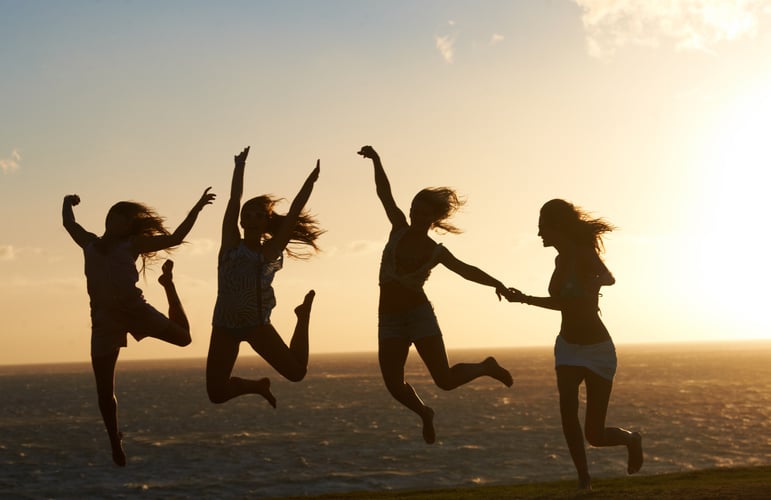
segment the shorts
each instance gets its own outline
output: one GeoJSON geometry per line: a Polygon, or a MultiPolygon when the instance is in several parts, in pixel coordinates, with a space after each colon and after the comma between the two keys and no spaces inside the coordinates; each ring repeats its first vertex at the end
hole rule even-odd
{"type": "Polygon", "coordinates": [[[593,344],[576,344],[570,343],[564,340],[561,335],[557,335],[554,349],[555,357],[555,367],[560,366],[578,366],[586,368],[609,381],[613,381],[617,366],[617,358],[614,343],[610,340],[593,344]]]}
{"type": "Polygon", "coordinates": [[[145,301],[141,300],[133,305],[126,307],[116,307],[112,308],[92,305],[91,310],[92,329],[91,342],[91,355],[96,357],[110,354],[127,345],[127,334],[131,334],[135,340],[139,341],[148,336],[156,337],[170,327],[172,321],[145,301]]]}
{"type": "Polygon", "coordinates": [[[408,310],[396,313],[380,313],[378,323],[378,338],[380,342],[387,339],[402,339],[411,343],[423,338],[442,335],[434,310],[431,304],[427,303],[408,310]]]}
{"type": "Polygon", "coordinates": [[[254,338],[254,335],[262,329],[266,327],[273,328],[272,324],[270,322],[260,325],[241,327],[225,327],[213,325],[213,329],[219,332],[226,334],[233,339],[239,342],[247,341],[247,342],[254,338]]]}

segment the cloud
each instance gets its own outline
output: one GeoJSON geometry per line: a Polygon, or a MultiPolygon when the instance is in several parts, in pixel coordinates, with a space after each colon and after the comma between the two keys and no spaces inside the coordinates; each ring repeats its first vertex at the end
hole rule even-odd
{"type": "Polygon", "coordinates": [[[194,256],[205,256],[210,255],[217,251],[219,243],[211,239],[205,238],[195,238],[186,240],[187,244],[180,248],[194,256]]]}
{"type": "Polygon", "coordinates": [[[771,8],[767,0],[573,0],[583,11],[582,20],[586,33],[587,48],[592,57],[607,58],[625,46],[641,46],[656,47],[666,41],[674,44],[676,50],[690,50],[712,52],[714,46],[720,43],[757,35],[762,18],[771,14],[771,8]]]}
{"type": "Polygon", "coordinates": [[[383,246],[383,242],[380,240],[355,240],[347,243],[347,253],[358,255],[367,255],[381,253],[383,246]]]}
{"type": "Polygon", "coordinates": [[[11,173],[18,170],[21,159],[21,155],[18,150],[14,149],[11,153],[10,158],[0,158],[0,170],[5,174],[11,173]]]}
{"type": "Polygon", "coordinates": [[[435,36],[435,46],[439,51],[442,57],[448,64],[452,64],[454,61],[454,48],[455,40],[453,36],[449,35],[443,36],[435,36]]]}
{"type": "Polygon", "coordinates": [[[496,45],[504,40],[504,36],[497,33],[495,33],[491,36],[489,44],[492,46],[492,45],[496,45]]]}
{"type": "Polygon", "coordinates": [[[13,245],[0,245],[0,261],[7,261],[14,260],[16,255],[14,249],[13,245]]]}

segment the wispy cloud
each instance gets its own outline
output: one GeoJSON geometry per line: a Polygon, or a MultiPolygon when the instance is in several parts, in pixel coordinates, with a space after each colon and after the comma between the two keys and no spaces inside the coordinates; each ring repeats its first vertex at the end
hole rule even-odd
{"type": "MultiPolygon", "coordinates": [[[[455,48],[456,38],[455,34],[449,34],[445,35],[437,35],[434,37],[435,41],[435,46],[446,63],[451,64],[454,62],[455,56],[455,48]]],[[[457,23],[453,20],[448,20],[446,24],[450,27],[450,31],[456,31],[455,28],[457,23]]]]}
{"type": "Polygon", "coordinates": [[[452,64],[454,61],[454,48],[455,40],[453,36],[449,35],[443,36],[435,36],[435,45],[443,59],[449,64],[452,64]]]}
{"type": "Polygon", "coordinates": [[[13,245],[0,245],[0,261],[7,261],[14,260],[16,255],[14,249],[13,245]]]}
{"type": "Polygon", "coordinates": [[[756,36],[763,17],[771,14],[771,6],[767,0],[573,0],[583,11],[582,21],[586,30],[587,46],[591,57],[606,58],[625,46],[659,46],[665,42],[672,42],[677,50],[692,50],[713,52],[715,46],[721,42],[756,36]]]}
{"type": "Polygon", "coordinates": [[[0,170],[5,174],[11,173],[18,170],[21,160],[21,156],[20,152],[16,149],[14,149],[8,158],[0,158],[0,170]]]}
{"type": "Polygon", "coordinates": [[[504,36],[500,34],[496,33],[495,33],[491,36],[489,44],[492,46],[492,45],[496,45],[500,43],[504,40],[504,36]]]}
{"type": "Polygon", "coordinates": [[[350,242],[349,242],[346,248],[347,253],[361,255],[377,254],[382,251],[383,243],[379,240],[355,240],[350,242]]]}
{"type": "Polygon", "coordinates": [[[183,245],[182,249],[194,256],[202,256],[210,255],[216,252],[218,243],[213,240],[206,238],[200,238],[196,239],[186,239],[187,245],[183,245]]]}

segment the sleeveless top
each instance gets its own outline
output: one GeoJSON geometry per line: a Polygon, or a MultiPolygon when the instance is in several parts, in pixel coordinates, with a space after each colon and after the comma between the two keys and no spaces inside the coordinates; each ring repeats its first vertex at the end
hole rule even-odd
{"type": "Polygon", "coordinates": [[[230,328],[242,328],[270,324],[270,314],[277,303],[272,285],[275,273],[283,267],[283,254],[271,261],[266,261],[262,253],[251,250],[241,241],[238,246],[220,255],[218,267],[218,291],[212,323],[215,327],[230,328]]]}
{"type": "Polygon", "coordinates": [[[138,256],[132,248],[131,243],[127,240],[117,244],[104,253],[96,247],[96,240],[89,243],[83,248],[85,265],[85,273],[87,280],[87,289],[90,299],[91,306],[105,306],[126,305],[138,300],[143,300],[142,291],[136,285],[139,277],[135,262],[138,256]]]}
{"type": "Polygon", "coordinates": [[[396,283],[406,288],[417,290],[421,289],[429,277],[431,270],[438,262],[440,254],[443,248],[442,244],[437,244],[428,260],[416,270],[408,272],[399,272],[396,260],[396,249],[399,242],[410,226],[406,226],[392,232],[382,254],[379,275],[379,285],[396,283]]]}

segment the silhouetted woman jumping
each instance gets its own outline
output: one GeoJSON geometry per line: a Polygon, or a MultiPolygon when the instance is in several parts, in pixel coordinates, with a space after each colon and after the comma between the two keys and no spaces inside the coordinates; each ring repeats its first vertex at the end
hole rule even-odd
{"type": "Polygon", "coordinates": [[[451,390],[482,376],[489,376],[510,387],[513,382],[510,373],[499,365],[492,356],[479,363],[461,363],[449,366],[443,338],[432,306],[423,289],[431,270],[440,263],[463,278],[494,288],[499,298],[509,292],[501,282],[475,267],[458,260],[442,244],[438,244],[428,236],[428,230],[433,229],[454,233],[461,232],[447,221],[462,204],[455,192],[448,188],[423,189],[413,198],[409,222],[394,200],[389,182],[378,154],[371,146],[365,146],[357,153],[373,161],[376,189],[392,227],[388,241],[383,252],[379,276],[380,296],[379,300],[378,343],[380,369],[387,389],[396,400],[414,412],[422,419],[424,441],[429,444],[435,442],[435,430],[433,424],[434,411],[423,403],[414,390],[404,379],[404,368],[410,347],[413,343],[437,386],[445,390],[451,390]]]}
{"type": "Polygon", "coordinates": [[[253,380],[231,376],[238,355],[240,343],[245,341],[276,370],[287,379],[295,382],[303,379],[307,372],[309,349],[309,320],[315,291],[309,291],[300,305],[295,308],[297,323],[288,347],[270,321],[271,313],[276,304],[272,283],[276,272],[282,268],[284,251],[291,257],[300,258],[307,257],[308,253],[299,253],[288,248],[289,244],[308,245],[312,251],[317,251],[316,240],[323,232],[315,219],[303,210],[320,172],[319,160],[308,177],[285,215],[276,214],[272,209],[278,200],[266,195],[250,199],[241,206],[244,172],[249,146],[235,157],[230,197],[224,216],[218,262],[218,291],[206,371],[207,394],[213,403],[223,403],[242,394],[260,394],[275,408],[276,400],[271,392],[269,378],[253,380]],[[239,229],[239,210],[243,237],[239,229]]]}
{"type": "Polygon", "coordinates": [[[602,219],[593,218],[567,201],[555,198],[542,206],[538,224],[538,235],[542,238],[544,247],[554,247],[558,253],[548,290],[549,297],[532,297],[515,290],[506,299],[561,312],[562,323],[555,345],[555,362],[563,432],[579,477],[579,489],[591,489],[591,481],[578,413],[579,407],[579,386],[583,382],[586,387],[585,437],[592,446],[600,447],[624,445],[628,448],[628,474],[638,472],[644,463],[640,433],[605,426],[606,415],[617,364],[615,348],[608,331],[600,318],[598,304],[600,288],[614,284],[615,280],[600,257],[603,247],[602,235],[613,230],[613,226],[602,219]]]}
{"type": "Polygon", "coordinates": [[[92,323],[91,348],[92,366],[96,381],[99,408],[110,440],[113,460],[119,466],[126,466],[126,457],[118,424],[116,398],[114,392],[115,370],[120,348],[127,346],[127,332],[138,341],[146,337],[153,337],[178,346],[188,346],[191,341],[189,324],[172,279],[173,262],[167,259],[162,267],[162,274],[158,280],[165,290],[169,305],[168,318],[146,302],[141,291],[136,285],[139,275],[135,262],[141,255],[142,269],[156,257],[156,252],[180,245],[193,226],[200,211],[216,198],[207,188],[179,227],[172,234],[164,227],[163,220],[154,210],[140,203],[121,201],[111,207],[106,217],[104,234],[100,237],[87,231],[76,222],[73,209],[81,201],[77,195],[64,196],[62,211],[63,225],[74,241],[83,249],[92,323]]]}

